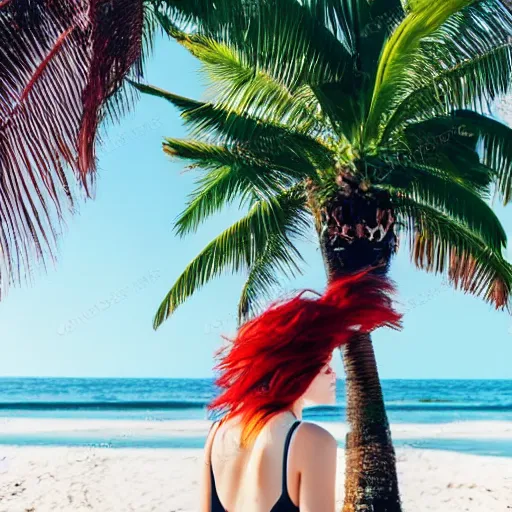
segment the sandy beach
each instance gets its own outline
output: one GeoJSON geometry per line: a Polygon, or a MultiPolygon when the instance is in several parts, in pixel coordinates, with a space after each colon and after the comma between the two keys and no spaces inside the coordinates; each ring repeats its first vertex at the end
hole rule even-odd
{"type": "MultiPolygon", "coordinates": [[[[122,512],[126,511],[149,512],[197,512],[201,450],[159,449],[118,449],[100,448],[93,450],[85,448],[7,447],[2,450],[4,459],[0,464],[0,512],[96,511],[101,512],[122,512]]],[[[430,511],[455,512],[504,512],[512,508],[512,460],[503,458],[475,456],[437,451],[410,449],[398,449],[397,453],[399,475],[405,511],[424,512],[430,511]]],[[[343,496],[343,479],[344,453],[339,449],[337,503],[340,507],[343,496]]]]}
{"type": "MultiPolygon", "coordinates": [[[[64,512],[73,511],[122,512],[126,511],[149,512],[197,512],[200,468],[202,457],[202,449],[158,448],[111,448],[112,443],[99,442],[88,446],[77,447],[61,446],[0,446],[0,512],[64,512]]],[[[448,451],[420,449],[404,446],[397,448],[398,470],[405,512],[507,512],[512,509],[512,458],[472,455],[448,451]]],[[[24,431],[29,432],[55,432],[65,435],[95,431],[103,440],[114,434],[137,437],[143,432],[163,433],[167,436],[203,436],[208,426],[208,421],[187,421],[155,422],[140,421],[126,422],[119,429],[119,422],[106,420],[13,420],[4,421],[0,429],[1,434],[24,431]]],[[[451,439],[489,437],[499,439],[512,439],[512,424],[505,422],[459,423],[442,425],[393,425],[393,438],[445,437],[451,439]]],[[[339,448],[338,466],[337,504],[340,508],[343,496],[344,450],[339,448]]],[[[325,423],[337,438],[343,435],[346,425],[325,423]]]]}

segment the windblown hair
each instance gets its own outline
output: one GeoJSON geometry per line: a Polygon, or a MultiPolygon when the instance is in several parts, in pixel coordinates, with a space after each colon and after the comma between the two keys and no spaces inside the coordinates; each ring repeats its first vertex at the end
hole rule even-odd
{"type": "Polygon", "coordinates": [[[209,411],[225,412],[221,422],[239,415],[242,428],[241,445],[246,446],[254,440],[265,424],[274,415],[290,407],[306,390],[328,360],[333,350],[349,342],[357,330],[367,333],[381,326],[388,326],[395,329],[401,329],[401,315],[394,310],[389,294],[396,289],[388,278],[370,273],[372,266],[361,271],[343,276],[329,284],[324,294],[315,299],[306,298],[302,295],[309,290],[304,290],[290,300],[276,301],[264,312],[241,326],[234,340],[226,339],[231,343],[214,352],[219,362],[213,367],[220,372],[214,383],[223,391],[207,407],[209,411]]]}

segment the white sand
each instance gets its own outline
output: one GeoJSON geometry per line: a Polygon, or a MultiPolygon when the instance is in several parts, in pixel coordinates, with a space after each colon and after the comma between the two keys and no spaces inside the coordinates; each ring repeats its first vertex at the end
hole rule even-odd
{"type": "MultiPolygon", "coordinates": [[[[182,450],[112,449],[3,447],[0,465],[0,512],[96,511],[101,512],[145,511],[164,512],[197,512],[201,450],[182,450]]],[[[405,511],[417,512],[430,511],[455,512],[505,512],[512,508],[512,459],[474,456],[443,452],[409,449],[397,449],[399,477],[405,511]]],[[[338,464],[338,511],[342,500],[344,456],[340,449],[338,464]]]]}
{"type": "MultiPolygon", "coordinates": [[[[198,512],[199,477],[202,452],[195,449],[132,449],[0,446],[0,512],[115,512],[131,511],[144,512],[198,512]]],[[[451,452],[398,448],[397,453],[400,484],[405,512],[509,512],[512,508],[512,458],[474,456],[451,452]]],[[[172,422],[122,422],[109,421],[82,420],[8,420],[0,423],[0,433],[21,432],[14,427],[25,426],[25,432],[43,431],[53,425],[53,431],[74,431],[95,428],[105,432],[117,424],[119,431],[138,431],[150,428],[170,432],[175,436],[204,434],[209,425],[208,421],[172,422]]],[[[483,437],[486,432],[490,438],[510,438],[511,424],[494,422],[438,425],[393,425],[394,436],[406,435],[433,437],[483,437]]],[[[338,510],[340,510],[343,494],[344,452],[339,449],[338,470],[338,510]]],[[[339,424],[325,424],[339,439],[346,426],[339,424]]]]}

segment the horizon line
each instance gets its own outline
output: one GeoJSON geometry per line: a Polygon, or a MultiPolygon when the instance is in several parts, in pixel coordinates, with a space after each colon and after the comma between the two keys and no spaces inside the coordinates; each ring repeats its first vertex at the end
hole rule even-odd
{"type": "MultiPolygon", "coordinates": [[[[213,380],[216,378],[212,376],[206,377],[173,377],[169,376],[165,377],[161,376],[79,376],[52,376],[18,375],[4,376],[0,374],[0,379],[89,379],[106,380],[110,379],[143,380],[213,380]]],[[[417,381],[422,380],[502,380],[507,381],[512,380],[512,377],[427,377],[388,377],[386,378],[381,378],[380,381],[401,380],[417,381]]],[[[346,381],[346,378],[337,378],[336,381],[346,381]]]]}

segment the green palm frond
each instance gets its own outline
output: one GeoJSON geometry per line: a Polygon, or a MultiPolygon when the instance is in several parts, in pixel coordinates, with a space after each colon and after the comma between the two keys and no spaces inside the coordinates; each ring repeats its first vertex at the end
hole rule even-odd
{"type": "MultiPolygon", "coordinates": [[[[421,152],[422,159],[433,163],[446,156],[445,161],[449,159],[453,160],[465,156],[466,160],[455,164],[452,168],[467,171],[472,169],[478,172],[472,174],[477,179],[482,178],[485,189],[479,188],[483,192],[488,189],[487,185],[492,183],[496,185],[495,194],[501,197],[504,205],[508,204],[512,198],[512,129],[496,120],[470,110],[456,110],[449,116],[440,117],[420,123],[409,125],[404,135],[403,143],[408,146],[411,152],[417,147],[429,148],[428,152],[421,152]]],[[[469,185],[471,176],[461,176],[469,185]]]]}
{"type": "Polygon", "coordinates": [[[455,114],[450,116],[437,117],[417,123],[411,124],[394,140],[395,145],[394,149],[382,153],[394,166],[394,163],[412,166],[425,165],[443,170],[450,173],[454,179],[484,198],[488,197],[490,193],[490,188],[495,178],[496,173],[494,169],[482,161],[479,152],[479,132],[469,128],[467,123],[455,114]]]}
{"type": "Polygon", "coordinates": [[[206,171],[196,182],[196,188],[189,198],[186,208],[177,219],[175,226],[177,234],[182,236],[194,231],[206,218],[238,198],[241,206],[247,201],[270,200],[314,173],[314,169],[302,170],[298,162],[289,161],[288,167],[278,167],[279,155],[272,155],[275,165],[269,160],[262,160],[242,149],[221,147],[190,140],[166,139],[164,143],[164,151],[170,155],[191,161],[195,167],[200,167],[206,171]]]}
{"type": "Polygon", "coordinates": [[[489,247],[483,239],[466,226],[431,206],[419,203],[400,194],[394,194],[395,211],[409,236],[409,241],[411,248],[411,256],[416,266],[428,272],[441,273],[447,271],[450,281],[454,286],[477,296],[483,296],[486,301],[498,307],[510,307],[510,295],[512,287],[512,266],[502,257],[501,253],[489,247]]]}
{"type": "Polygon", "coordinates": [[[492,48],[472,60],[454,66],[433,77],[425,84],[406,95],[400,105],[390,117],[382,134],[382,140],[386,141],[391,137],[392,131],[404,123],[432,116],[432,113],[443,115],[449,114],[453,109],[477,108],[484,110],[478,106],[485,99],[489,103],[501,94],[507,92],[512,79],[512,43],[505,43],[501,46],[492,48]]]}
{"type": "Polygon", "coordinates": [[[235,114],[244,112],[257,117],[263,121],[285,121],[303,131],[311,130],[318,122],[316,113],[318,102],[310,88],[305,85],[292,90],[264,70],[251,65],[241,51],[231,46],[202,35],[190,35],[170,29],[170,34],[174,37],[197,58],[202,61],[204,70],[208,79],[210,93],[216,106],[235,114]]]}
{"type": "MultiPolygon", "coordinates": [[[[241,323],[258,313],[264,302],[269,300],[282,278],[292,278],[302,273],[300,265],[304,260],[300,253],[287,235],[276,234],[270,236],[261,254],[256,260],[250,269],[248,277],[243,288],[238,307],[238,322],[241,323]]],[[[305,211],[300,212],[303,216],[304,230],[310,225],[305,211]]],[[[293,219],[295,224],[298,219],[293,219]]]]}
{"type": "Polygon", "coordinates": [[[398,167],[389,175],[382,186],[386,189],[386,183],[392,186],[392,190],[400,190],[413,201],[427,205],[463,224],[476,234],[492,249],[500,253],[502,248],[506,246],[507,238],[503,226],[492,208],[486,203],[481,194],[477,194],[470,188],[466,186],[463,180],[458,180],[448,171],[424,165],[418,165],[414,167],[398,167]]]}
{"type": "Polygon", "coordinates": [[[290,233],[297,237],[304,227],[296,221],[304,215],[306,199],[302,187],[295,187],[267,201],[259,201],[254,204],[247,215],[234,224],[209,243],[203,251],[190,263],[179,277],[166,296],[158,309],[154,322],[155,329],[175,311],[177,307],[181,304],[198,289],[225,271],[235,273],[245,270],[250,270],[261,255],[271,235],[290,233]]]}
{"type": "Polygon", "coordinates": [[[382,28],[393,27],[397,19],[404,15],[404,10],[400,0],[356,0],[307,0],[303,2],[304,6],[310,10],[312,16],[316,18],[342,41],[349,52],[353,55],[360,53],[362,40],[370,34],[374,35],[382,28]]]}
{"type": "Polygon", "coordinates": [[[163,149],[169,156],[194,161],[194,167],[202,167],[206,169],[215,169],[220,167],[238,165],[257,168],[261,171],[270,169],[290,180],[299,180],[309,177],[315,177],[315,168],[306,159],[302,159],[291,153],[284,151],[268,154],[252,151],[242,145],[223,146],[201,142],[200,141],[165,138],[163,144],[163,149]]]}
{"type": "Polygon", "coordinates": [[[201,26],[202,30],[213,32],[221,30],[224,27],[228,26],[234,15],[238,14],[242,20],[247,13],[247,9],[250,9],[251,0],[239,0],[237,3],[237,9],[233,9],[233,4],[232,0],[217,0],[213,2],[210,0],[188,0],[185,2],[182,0],[153,0],[153,2],[160,13],[172,18],[175,23],[181,27],[194,27],[201,26]]]}
{"type": "Polygon", "coordinates": [[[474,0],[454,0],[449,2],[442,2],[438,1],[428,2],[416,1],[408,5],[410,11],[400,25],[394,32],[385,45],[380,59],[369,117],[369,125],[372,129],[379,125],[379,121],[389,108],[389,96],[395,94],[394,90],[398,83],[405,79],[410,66],[414,61],[423,38],[427,37],[437,29],[452,15],[464,7],[471,4],[474,0]]]}
{"type": "Polygon", "coordinates": [[[512,15],[498,2],[461,0],[456,2],[431,2],[418,12],[411,12],[386,44],[379,66],[379,71],[374,92],[366,137],[368,141],[382,137],[382,128],[390,124],[387,133],[409,117],[422,113],[426,115],[447,114],[451,109],[473,107],[481,101],[491,100],[510,83],[510,68],[502,65],[510,61],[510,35],[512,28],[512,15]],[[401,109],[400,115],[394,115],[394,110],[401,109]]]}
{"type": "Polygon", "coordinates": [[[361,111],[366,115],[369,109],[371,97],[371,92],[375,84],[378,68],[379,60],[385,43],[391,36],[403,20],[406,15],[400,0],[374,0],[368,3],[370,10],[370,18],[364,27],[361,31],[357,66],[360,70],[365,79],[363,83],[363,94],[360,95],[362,104],[361,111]]]}
{"type": "Polygon", "coordinates": [[[334,33],[352,55],[359,53],[362,32],[371,19],[371,4],[365,0],[310,0],[305,2],[305,6],[311,11],[312,16],[314,16],[326,26],[330,31],[334,33]]]}
{"type": "Polygon", "coordinates": [[[286,85],[292,92],[301,86],[336,81],[350,80],[352,75],[350,55],[342,44],[305,6],[295,0],[268,0],[258,3],[259,11],[254,17],[247,35],[240,43],[240,48],[249,47],[251,52],[251,64],[269,73],[273,78],[286,85]]]}
{"type": "Polygon", "coordinates": [[[342,133],[352,139],[357,138],[361,123],[363,123],[368,107],[370,92],[374,84],[378,61],[384,42],[403,18],[404,12],[399,0],[377,0],[370,2],[363,0],[310,0],[303,3],[314,16],[326,26],[343,44],[352,57],[352,69],[349,74],[345,73],[343,80],[323,82],[310,85],[323,111],[338,134],[342,133]]]}
{"type": "MultiPolygon", "coordinates": [[[[248,66],[262,71],[293,92],[303,84],[314,84],[340,79],[350,61],[350,55],[338,38],[313,15],[308,7],[295,0],[267,0],[263,2],[254,2],[249,6],[248,2],[239,1],[235,4],[231,3],[231,11],[228,24],[224,24],[213,17],[213,22],[204,18],[197,22],[193,30],[185,30],[193,40],[196,35],[202,35],[209,40],[230,48],[230,53],[236,51],[248,66]],[[238,13],[243,11],[243,17],[238,13]],[[211,30],[215,23],[217,27],[211,30]]],[[[174,16],[163,14],[161,19],[165,29],[171,26],[176,27],[174,16]]],[[[171,35],[176,36],[174,29],[171,35]]]]}
{"type": "Polygon", "coordinates": [[[322,113],[314,89],[326,83],[338,83],[343,86],[336,91],[340,100],[348,101],[350,96],[357,93],[357,83],[351,56],[340,40],[313,14],[307,4],[302,5],[295,0],[269,0],[255,4],[240,25],[234,16],[228,26],[214,33],[203,30],[200,22],[194,31],[177,31],[172,18],[161,21],[165,29],[203,62],[217,103],[236,111],[244,110],[266,119],[285,119],[298,124],[308,112],[322,113]]]}
{"type": "Polygon", "coordinates": [[[462,110],[454,112],[453,117],[460,127],[466,131],[474,133],[480,140],[482,144],[482,163],[495,171],[494,181],[496,186],[495,192],[501,196],[504,205],[508,204],[512,199],[512,129],[496,120],[469,110],[462,110]]]}
{"type": "Polygon", "coordinates": [[[299,88],[292,90],[285,86],[264,70],[260,70],[248,63],[240,52],[233,48],[203,36],[187,36],[179,41],[194,55],[201,60],[209,82],[210,95],[214,98],[215,104],[235,113],[248,112],[264,120],[276,121],[291,120],[299,127],[305,123],[308,128],[314,126],[315,118],[314,114],[317,107],[317,102],[312,94],[308,96],[304,93],[308,87],[299,88]]]}
{"type": "Polygon", "coordinates": [[[170,102],[179,109],[186,124],[192,127],[192,136],[206,140],[211,139],[217,143],[226,144],[235,143],[254,150],[272,152],[276,151],[283,152],[288,151],[296,156],[310,160],[321,168],[333,165],[333,156],[328,148],[318,139],[301,132],[289,126],[261,120],[246,114],[238,114],[222,107],[208,103],[201,102],[179,96],[154,86],[132,82],[133,86],[144,93],[164,98],[170,102]]]}
{"type": "Polygon", "coordinates": [[[382,127],[381,140],[385,141],[389,139],[394,131],[405,123],[430,118],[435,115],[446,115],[457,109],[471,108],[481,112],[487,111],[491,102],[499,95],[505,93],[510,87],[512,79],[512,48],[510,36],[512,32],[512,15],[501,6],[497,11],[496,2],[486,1],[476,3],[456,13],[428,37],[422,40],[419,48],[413,55],[406,74],[388,88],[383,99],[387,105],[387,111],[381,118],[382,127]]]}

